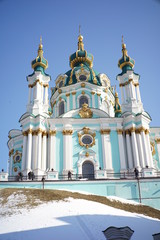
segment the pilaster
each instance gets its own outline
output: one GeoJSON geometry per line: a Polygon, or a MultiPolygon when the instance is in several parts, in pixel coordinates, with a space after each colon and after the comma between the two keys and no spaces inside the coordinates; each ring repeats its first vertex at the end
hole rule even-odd
{"type": "Polygon", "coordinates": [[[124,143],[123,138],[123,130],[121,129],[117,129],[118,139],[119,146],[120,160],[121,168],[122,172],[124,170],[126,170],[127,166],[126,168],[125,155],[124,143]]]}
{"type": "Polygon", "coordinates": [[[72,170],[73,169],[72,154],[73,149],[72,148],[72,138],[73,130],[71,129],[64,129],[63,132],[63,174],[66,174],[68,170],[72,170]]]}

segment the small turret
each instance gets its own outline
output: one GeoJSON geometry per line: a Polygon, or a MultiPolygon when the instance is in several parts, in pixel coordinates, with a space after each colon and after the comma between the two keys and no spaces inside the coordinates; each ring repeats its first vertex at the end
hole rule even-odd
{"type": "Polygon", "coordinates": [[[118,94],[119,93],[115,92],[115,106],[114,104],[115,117],[120,117],[121,115],[121,106],[119,102],[119,99],[118,94]]]}
{"type": "Polygon", "coordinates": [[[44,72],[45,69],[48,68],[48,62],[43,56],[43,49],[42,40],[42,36],[40,39],[40,42],[38,50],[38,55],[31,63],[32,67],[34,70],[35,71],[40,71],[44,72]]]}
{"type": "Polygon", "coordinates": [[[132,58],[129,57],[127,52],[126,45],[125,43],[124,45],[123,39],[123,35],[122,37],[122,57],[118,62],[118,66],[121,70],[122,68],[122,73],[124,73],[128,70],[132,70],[134,68],[135,62],[132,58]]]}

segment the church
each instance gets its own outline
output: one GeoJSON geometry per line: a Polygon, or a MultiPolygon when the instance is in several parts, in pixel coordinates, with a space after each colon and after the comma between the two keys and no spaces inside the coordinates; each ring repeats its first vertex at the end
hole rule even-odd
{"type": "Polygon", "coordinates": [[[83,178],[92,179],[98,179],[119,178],[132,175],[137,168],[142,177],[155,177],[160,169],[160,128],[150,128],[151,116],[145,111],[141,98],[139,81],[140,77],[134,70],[135,61],[129,56],[125,44],[122,39],[122,56],[118,62],[118,66],[121,72],[117,75],[117,79],[121,93],[120,102],[117,91],[111,85],[110,80],[106,74],[95,71],[93,67],[93,55],[87,52],[84,47],[83,36],[79,33],[78,40],[78,49],[69,58],[70,69],[65,73],[58,76],[55,81],[55,87],[51,87],[51,96],[49,100],[49,86],[51,78],[45,71],[48,66],[48,61],[44,58],[42,41],[40,41],[37,57],[31,63],[33,69],[33,73],[27,77],[28,85],[28,100],[25,112],[20,118],[19,122],[21,127],[19,130],[13,129],[9,131],[9,139],[8,143],[9,153],[9,179],[17,176],[21,172],[25,176],[32,171],[38,180],[44,176],[49,180],[68,179],[68,173],[70,172],[73,179],[83,178]]]}

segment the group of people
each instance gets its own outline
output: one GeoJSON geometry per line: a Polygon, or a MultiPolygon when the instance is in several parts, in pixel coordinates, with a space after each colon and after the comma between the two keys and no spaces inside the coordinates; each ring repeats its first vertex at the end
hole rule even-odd
{"type": "Polygon", "coordinates": [[[30,180],[34,180],[35,176],[33,171],[30,171],[28,174],[28,179],[30,180]]]}

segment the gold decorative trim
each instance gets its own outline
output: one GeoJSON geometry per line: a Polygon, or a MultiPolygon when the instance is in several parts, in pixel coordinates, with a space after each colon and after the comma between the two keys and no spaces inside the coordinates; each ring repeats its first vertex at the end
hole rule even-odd
{"type": "Polygon", "coordinates": [[[100,132],[102,134],[110,134],[111,130],[109,129],[101,129],[100,132]]]}
{"type": "Polygon", "coordinates": [[[128,130],[132,133],[133,132],[135,132],[135,128],[133,127],[132,127],[128,130]]]}
{"type": "Polygon", "coordinates": [[[83,107],[79,110],[79,114],[81,118],[92,118],[93,114],[93,113],[90,108],[89,108],[87,103],[85,103],[81,106],[83,107]]]}
{"type": "Polygon", "coordinates": [[[81,83],[81,87],[85,87],[85,83],[81,83]]]}
{"type": "Polygon", "coordinates": [[[76,95],[76,94],[75,90],[73,93],[72,91],[72,95],[76,95]]]}
{"type": "Polygon", "coordinates": [[[157,144],[160,144],[160,138],[156,138],[155,140],[157,144]]]}
{"type": "Polygon", "coordinates": [[[139,129],[136,129],[135,132],[136,134],[140,134],[141,133],[139,129]]]}
{"type": "Polygon", "coordinates": [[[128,128],[126,131],[125,129],[125,134],[128,135],[126,134],[130,135],[130,132],[128,128]]]}
{"type": "Polygon", "coordinates": [[[54,136],[56,135],[56,130],[49,130],[50,137],[51,135],[54,136]]]}
{"type": "Polygon", "coordinates": [[[42,132],[42,137],[45,136],[47,136],[47,132],[45,131],[42,132]]]}
{"type": "Polygon", "coordinates": [[[60,89],[58,89],[58,93],[61,94],[62,92],[62,90],[60,89]]]}
{"type": "Polygon", "coordinates": [[[123,130],[121,129],[117,129],[117,133],[120,135],[124,134],[123,133],[123,130]]]}
{"type": "Polygon", "coordinates": [[[17,150],[16,151],[13,157],[13,162],[15,163],[19,162],[18,163],[21,161],[22,157],[22,153],[17,150]],[[16,161],[16,157],[19,156],[20,156],[20,159],[16,161]]]}
{"type": "Polygon", "coordinates": [[[95,92],[92,91],[91,94],[94,95],[95,95],[95,92]]]}
{"type": "Polygon", "coordinates": [[[90,130],[90,128],[86,127],[84,127],[81,131],[77,133],[78,135],[79,145],[83,147],[83,146],[87,148],[88,150],[88,148],[93,146],[94,144],[95,146],[95,139],[96,133],[90,130]],[[82,142],[82,138],[87,135],[90,136],[92,138],[92,142],[89,144],[85,144],[82,142]]]}
{"type": "Polygon", "coordinates": [[[97,96],[101,96],[101,93],[97,93],[97,96]]]}
{"type": "Polygon", "coordinates": [[[73,70],[75,69],[72,69],[69,82],[69,85],[73,83],[72,78],[73,74],[73,70]]]}
{"type": "Polygon", "coordinates": [[[53,104],[53,108],[56,103],[56,99],[53,104]]]}
{"type": "Polygon", "coordinates": [[[144,127],[140,127],[138,130],[141,132],[145,132],[145,128],[144,127]]]}
{"type": "Polygon", "coordinates": [[[86,152],[85,155],[87,158],[89,156],[89,152],[86,152]]]}
{"type": "Polygon", "coordinates": [[[28,135],[27,131],[23,131],[25,132],[22,132],[23,136],[27,136],[28,135]]]}
{"type": "Polygon", "coordinates": [[[66,93],[66,97],[69,97],[70,95],[70,93],[66,93]]]}
{"type": "Polygon", "coordinates": [[[154,156],[156,152],[155,149],[155,143],[151,142],[150,141],[151,148],[152,156],[154,156]]]}
{"type": "Polygon", "coordinates": [[[9,157],[12,157],[10,156],[14,153],[14,149],[11,149],[9,152],[9,157]]]}
{"type": "Polygon", "coordinates": [[[85,93],[85,91],[82,91],[81,94],[84,95],[85,93]]]}
{"type": "Polygon", "coordinates": [[[70,130],[63,130],[62,134],[63,132],[63,135],[72,135],[73,134],[73,130],[72,129],[70,130]]]}
{"type": "Polygon", "coordinates": [[[145,132],[146,135],[149,134],[149,129],[146,129],[145,132]]]}
{"type": "Polygon", "coordinates": [[[28,134],[32,134],[33,130],[32,129],[28,129],[27,132],[28,134]]]}

